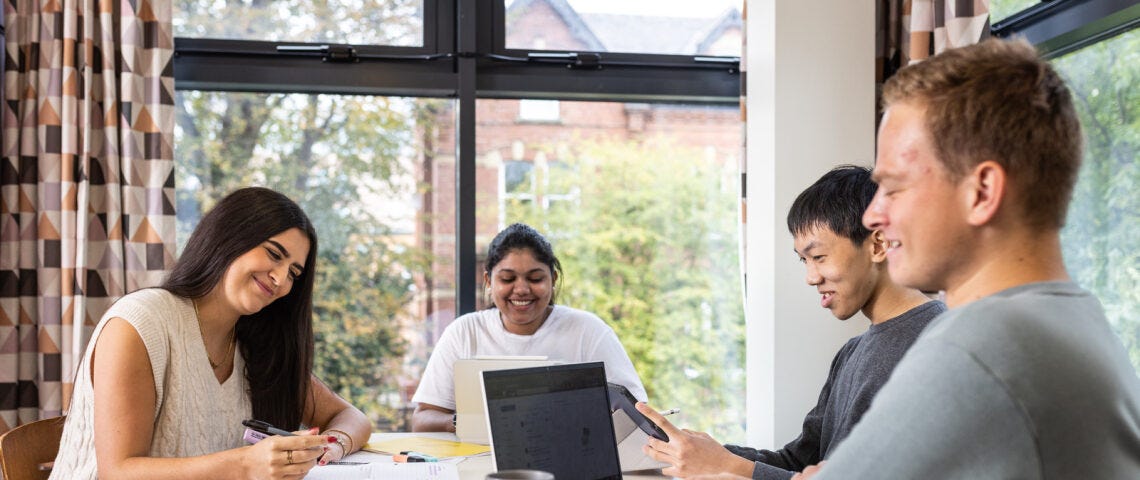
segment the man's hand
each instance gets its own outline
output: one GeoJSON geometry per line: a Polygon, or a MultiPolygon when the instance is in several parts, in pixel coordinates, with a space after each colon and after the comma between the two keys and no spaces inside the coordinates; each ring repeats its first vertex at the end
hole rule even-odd
{"type": "Polygon", "coordinates": [[[806,467],[803,471],[793,476],[791,480],[808,480],[813,477],[814,477],[826,462],[820,462],[819,464],[806,467]]]}
{"type": "Polygon", "coordinates": [[[750,478],[754,467],[753,462],[731,453],[716,440],[706,433],[677,428],[663,416],[643,402],[638,402],[635,408],[663,429],[669,438],[669,442],[664,442],[654,438],[649,438],[648,443],[643,448],[643,452],[648,456],[658,461],[672,465],[662,470],[665,475],[685,478],[698,475],[731,474],[750,478]]]}

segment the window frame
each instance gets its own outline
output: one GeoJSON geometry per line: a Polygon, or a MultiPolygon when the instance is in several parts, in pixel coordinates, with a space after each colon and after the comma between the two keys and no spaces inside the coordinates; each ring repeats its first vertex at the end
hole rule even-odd
{"type": "Polygon", "coordinates": [[[993,24],[991,32],[995,37],[1006,38],[1022,36],[1038,47],[1046,58],[1056,58],[1113,37],[1140,26],[1140,0],[1044,0],[1039,3],[1009,16],[993,24]]]}
{"type": "Polygon", "coordinates": [[[456,99],[456,303],[457,315],[475,311],[477,294],[475,228],[475,105],[476,99],[539,99],[737,105],[741,96],[739,58],[597,52],[602,58],[603,68],[567,68],[567,62],[525,61],[530,51],[505,48],[505,3],[501,0],[424,0],[423,47],[403,47],[370,45],[352,46],[357,56],[355,62],[325,61],[320,53],[278,53],[277,45],[323,45],[314,43],[192,38],[175,37],[174,68],[175,88],[189,90],[407,96],[456,99]]]}

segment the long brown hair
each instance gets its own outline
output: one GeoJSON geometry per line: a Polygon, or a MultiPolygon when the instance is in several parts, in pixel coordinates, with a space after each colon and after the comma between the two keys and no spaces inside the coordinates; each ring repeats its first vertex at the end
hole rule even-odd
{"type": "Polygon", "coordinates": [[[312,295],[317,263],[317,236],[311,221],[298,205],[283,194],[262,187],[248,187],[230,193],[202,218],[189,239],[181,256],[161,288],[181,297],[196,299],[203,297],[219,284],[230,264],[239,256],[257,247],[270,237],[293,228],[298,228],[309,238],[310,246],[303,273],[296,279],[289,293],[254,314],[243,316],[237,321],[236,334],[246,364],[244,374],[249,384],[253,417],[290,430],[298,429],[304,417],[304,407],[309,390],[313,359],[312,295]]]}

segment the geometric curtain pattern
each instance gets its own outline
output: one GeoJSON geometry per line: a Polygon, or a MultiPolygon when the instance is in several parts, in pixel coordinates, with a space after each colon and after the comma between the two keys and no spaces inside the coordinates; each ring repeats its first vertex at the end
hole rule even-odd
{"type": "Polygon", "coordinates": [[[112,302],[130,291],[158,284],[173,263],[175,235],[173,157],[172,1],[166,0],[4,0],[5,51],[0,172],[0,431],[42,418],[60,415],[68,406],[74,375],[94,326],[112,302]]]}
{"type": "Polygon", "coordinates": [[[908,64],[916,63],[948,49],[976,44],[990,36],[990,30],[988,0],[912,0],[910,12],[909,52],[908,64]]]}
{"type": "Polygon", "coordinates": [[[900,68],[920,61],[948,49],[974,44],[990,37],[989,9],[987,0],[879,0],[877,5],[876,34],[876,83],[879,87],[900,68]]]}

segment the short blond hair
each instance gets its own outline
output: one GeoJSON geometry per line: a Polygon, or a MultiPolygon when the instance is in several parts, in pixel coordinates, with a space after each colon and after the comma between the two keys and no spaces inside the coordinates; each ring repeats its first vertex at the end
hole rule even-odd
{"type": "Polygon", "coordinates": [[[1014,196],[1020,197],[1020,207],[1028,223],[1035,228],[1060,229],[1063,225],[1081,163],[1083,150],[1080,124],[1069,90],[1060,76],[1027,41],[991,39],[975,45],[950,50],[902,69],[885,83],[882,96],[884,110],[897,103],[913,103],[926,108],[926,124],[938,157],[954,180],[958,180],[981,161],[995,160],[1007,171],[1014,196]]]}

